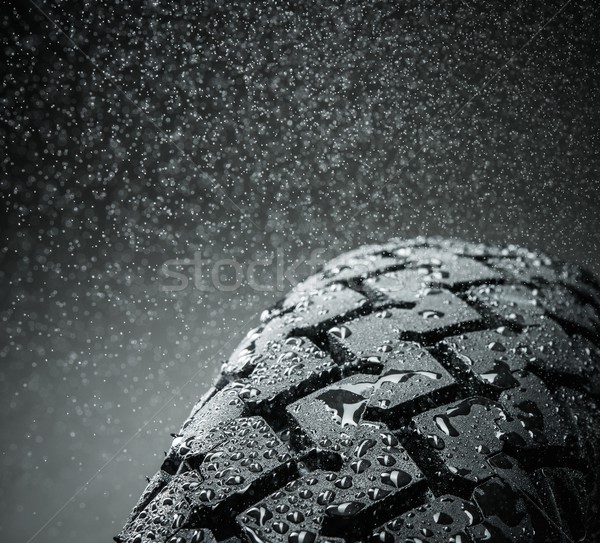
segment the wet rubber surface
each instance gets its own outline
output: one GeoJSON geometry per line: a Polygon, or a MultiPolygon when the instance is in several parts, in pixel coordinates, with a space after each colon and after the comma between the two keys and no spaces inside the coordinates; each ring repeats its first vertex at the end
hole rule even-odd
{"type": "Polygon", "coordinates": [[[600,419],[598,384],[600,377],[599,335],[590,326],[600,310],[600,285],[584,272],[521,249],[505,249],[499,257],[496,248],[424,239],[366,247],[297,286],[288,297],[263,314],[263,321],[234,352],[208,401],[198,405],[175,439],[162,466],[161,484],[150,483],[151,499],[145,494],[117,539],[117,543],[188,542],[190,531],[208,530],[218,540],[257,543],[314,543],[318,541],[452,543],[569,542],[578,537],[594,543],[600,534],[597,520],[600,419]],[[541,271],[522,278],[497,263],[512,260],[527,263],[541,271]],[[218,405],[226,400],[232,407],[224,420],[218,405]],[[472,264],[456,268],[456,256],[472,264]],[[381,267],[359,266],[361,258],[381,267]],[[385,292],[374,287],[384,277],[385,292]],[[388,273],[391,258],[395,260],[393,273],[388,273]]]}

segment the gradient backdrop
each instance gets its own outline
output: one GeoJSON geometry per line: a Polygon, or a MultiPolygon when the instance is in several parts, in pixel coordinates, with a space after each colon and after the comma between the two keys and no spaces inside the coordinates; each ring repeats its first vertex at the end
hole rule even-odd
{"type": "MultiPolygon", "coordinates": [[[[280,263],[260,268],[261,284],[275,286],[277,272],[322,248],[326,254],[394,236],[445,235],[479,241],[525,244],[580,263],[600,273],[600,32],[600,5],[592,0],[496,2],[478,0],[371,2],[199,2],[27,1],[1,5],[1,200],[0,455],[0,539],[7,542],[32,541],[54,543],[109,541],[118,530],[162,456],[194,401],[207,389],[234,343],[257,322],[256,314],[279,297],[279,291],[254,290],[247,284],[249,263],[278,254],[280,263]],[[205,291],[194,286],[167,292],[162,266],[169,259],[195,259],[206,262],[205,291]],[[231,285],[236,267],[243,280],[238,289],[212,289],[211,268],[220,284],[231,285]],[[219,270],[213,267],[218,259],[232,259],[219,270]]],[[[309,268],[301,264],[288,277],[303,277],[309,268]]],[[[290,287],[280,273],[279,289],[290,287]]],[[[189,276],[193,268],[184,264],[179,269],[189,276]]]]}

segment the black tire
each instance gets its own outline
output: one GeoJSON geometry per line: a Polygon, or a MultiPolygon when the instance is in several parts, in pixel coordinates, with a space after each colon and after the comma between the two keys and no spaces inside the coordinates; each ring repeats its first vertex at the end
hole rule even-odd
{"type": "Polygon", "coordinates": [[[223,541],[310,543],[317,541],[444,542],[516,542],[599,541],[598,492],[600,456],[599,371],[600,287],[584,270],[517,247],[499,248],[440,240],[418,239],[362,248],[335,259],[263,314],[261,327],[252,331],[223,367],[221,378],[196,406],[173,443],[159,472],[151,481],[116,541],[129,543],[223,541]]]}

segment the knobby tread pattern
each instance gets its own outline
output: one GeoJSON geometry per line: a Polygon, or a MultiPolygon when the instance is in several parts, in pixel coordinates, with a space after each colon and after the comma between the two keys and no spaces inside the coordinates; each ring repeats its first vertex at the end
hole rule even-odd
{"type": "Polygon", "coordinates": [[[549,542],[600,541],[598,515],[600,448],[600,285],[582,269],[515,246],[502,248],[438,239],[419,238],[363,247],[334,259],[261,316],[261,326],[251,331],[223,366],[221,377],[194,408],[174,440],[157,475],[153,477],[116,541],[120,543],[198,542],[302,543],[367,541],[389,543],[549,542]]]}

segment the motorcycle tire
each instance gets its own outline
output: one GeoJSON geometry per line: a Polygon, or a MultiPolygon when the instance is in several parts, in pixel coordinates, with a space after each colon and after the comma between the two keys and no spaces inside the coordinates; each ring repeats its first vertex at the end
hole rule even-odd
{"type": "Polygon", "coordinates": [[[419,543],[540,542],[600,541],[599,511],[600,419],[598,400],[600,393],[600,284],[585,270],[515,246],[501,248],[448,240],[419,238],[363,247],[332,260],[261,316],[261,326],[251,331],[223,367],[220,378],[195,407],[174,440],[158,473],[152,478],[121,533],[114,539],[119,543],[188,543],[211,542],[288,543],[344,542],[419,543]]]}

